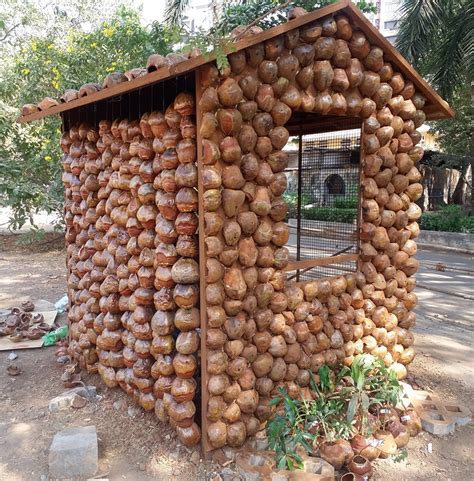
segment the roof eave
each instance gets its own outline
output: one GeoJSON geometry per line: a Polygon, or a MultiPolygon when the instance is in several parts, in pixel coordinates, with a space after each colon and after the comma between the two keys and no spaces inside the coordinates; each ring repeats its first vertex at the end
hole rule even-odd
{"type": "MultiPolygon", "coordinates": [[[[341,0],[340,2],[332,4],[271,28],[251,37],[246,37],[236,43],[234,51],[238,51],[282,34],[331,14],[338,13],[345,13],[366,35],[369,41],[383,49],[386,57],[406,76],[412,80],[416,87],[426,98],[428,102],[424,110],[427,115],[427,119],[431,120],[454,117],[454,112],[450,107],[416,71],[388,40],[384,38],[355,5],[348,0],[341,0]]],[[[142,77],[107,88],[88,96],[55,106],[47,110],[37,112],[24,116],[20,116],[17,120],[21,123],[26,123],[100,101],[156,83],[192,71],[205,64],[215,60],[215,56],[205,56],[201,55],[170,67],[166,67],[142,77]]]]}

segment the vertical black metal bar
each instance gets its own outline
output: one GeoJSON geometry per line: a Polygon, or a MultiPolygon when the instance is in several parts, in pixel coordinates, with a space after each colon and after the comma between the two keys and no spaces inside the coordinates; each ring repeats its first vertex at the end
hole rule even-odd
{"type": "MultiPolygon", "coordinates": [[[[300,126],[300,131],[298,145],[298,185],[297,208],[297,240],[296,259],[299,260],[301,259],[301,213],[302,179],[302,139],[303,137],[301,132],[302,130],[300,126]]],[[[299,283],[300,271],[297,269],[297,275],[296,279],[299,283]]]]}

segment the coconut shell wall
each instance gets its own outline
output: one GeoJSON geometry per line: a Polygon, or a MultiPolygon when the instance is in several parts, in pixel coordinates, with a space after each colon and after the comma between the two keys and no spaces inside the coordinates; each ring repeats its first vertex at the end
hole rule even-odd
{"type": "Polygon", "coordinates": [[[71,306],[69,312],[70,334],[70,351],[90,373],[98,371],[107,387],[119,386],[134,398],[145,410],[154,411],[159,419],[175,426],[180,440],[189,446],[200,441],[200,429],[195,421],[196,407],[194,400],[199,378],[199,330],[198,287],[197,190],[195,103],[193,94],[180,93],[165,112],[149,112],[136,120],[121,119],[100,122],[97,128],[82,124],[63,134],[61,145],[65,153],[63,178],[66,188],[67,261],[69,274],[68,289],[71,306]]]}
{"type": "Polygon", "coordinates": [[[206,267],[204,335],[207,352],[207,436],[211,448],[242,445],[247,436],[253,435],[270,416],[269,401],[281,386],[296,396],[301,388],[309,386],[309,369],[315,374],[323,364],[350,363],[354,355],[368,351],[381,358],[403,378],[414,355],[412,334],[409,330],[416,320],[412,309],[416,303],[414,275],[419,265],[414,258],[420,210],[415,203],[421,193],[420,175],[416,165],[424,152],[417,145],[421,136],[416,130],[424,121],[424,98],[386,61],[382,49],[371,45],[361,31],[354,30],[347,18],[340,16],[311,24],[229,55],[230,68],[221,76],[213,64],[201,68],[198,97],[200,114],[198,123],[202,152],[200,157],[203,203],[205,255],[200,260],[206,267]],[[362,151],[362,198],[359,266],[356,273],[299,285],[286,282],[288,227],[285,223],[287,208],[282,196],[286,187],[287,154],[282,150],[290,136],[286,126],[294,111],[363,118],[362,151]]]}
{"type": "Polygon", "coordinates": [[[423,96],[384,57],[384,52],[373,44],[343,16],[335,16],[295,29],[229,55],[230,67],[221,74],[213,63],[200,67],[196,73],[196,94],[179,93],[165,111],[145,113],[141,118],[98,122],[98,126],[76,125],[62,135],[67,233],[70,351],[88,371],[98,371],[107,387],[120,386],[146,410],[154,410],[159,419],[175,426],[180,440],[188,445],[200,442],[202,425],[204,448],[237,447],[263,427],[271,412],[268,402],[281,386],[296,397],[323,364],[349,363],[357,353],[369,352],[383,359],[402,378],[414,356],[412,327],[415,322],[414,276],[419,264],[415,258],[420,210],[416,203],[422,192],[417,165],[423,154],[417,129],[425,120],[423,96]],[[357,273],[298,284],[287,281],[289,227],[285,223],[287,207],[283,197],[286,187],[288,125],[294,112],[360,117],[363,122],[361,156],[362,163],[359,261],[357,273]]]}

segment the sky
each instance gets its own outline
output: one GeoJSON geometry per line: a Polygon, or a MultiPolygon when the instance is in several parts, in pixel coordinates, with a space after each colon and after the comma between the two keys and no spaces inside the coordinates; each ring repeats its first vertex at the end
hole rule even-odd
{"type": "MultiPolygon", "coordinates": [[[[137,0],[134,2],[138,5],[143,4],[143,16],[146,21],[149,22],[156,20],[161,21],[164,19],[164,15],[166,3],[166,0],[137,0]]],[[[190,0],[190,9],[188,9],[190,15],[194,18],[196,23],[199,24],[207,19],[207,15],[206,8],[209,3],[209,0],[190,0]]]]}
{"type": "MultiPolygon", "coordinates": [[[[375,15],[369,15],[370,20],[381,30],[382,34],[390,38],[395,33],[390,26],[397,17],[397,12],[402,0],[379,0],[379,9],[378,22],[375,15]]],[[[211,0],[190,0],[190,6],[186,12],[188,19],[188,28],[194,31],[193,27],[197,28],[201,27],[206,28],[211,26],[211,13],[208,6],[211,0]]],[[[143,5],[143,18],[146,23],[156,20],[163,21],[166,4],[166,0],[134,0],[134,5],[143,5]]]]}

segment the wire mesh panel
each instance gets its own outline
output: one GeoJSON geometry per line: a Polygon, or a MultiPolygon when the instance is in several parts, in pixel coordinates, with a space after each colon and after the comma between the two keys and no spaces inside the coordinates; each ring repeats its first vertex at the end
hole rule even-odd
{"type": "MultiPolygon", "coordinates": [[[[290,236],[289,245],[291,260],[317,259],[345,254],[357,254],[359,249],[358,236],[358,223],[360,176],[360,128],[353,129],[353,121],[345,123],[345,118],[338,120],[337,130],[327,132],[300,136],[292,138],[289,165],[286,171],[288,182],[286,197],[289,207],[288,222],[290,226],[290,236]]],[[[300,269],[295,276],[300,281],[323,277],[328,277],[356,270],[356,260],[344,261],[327,265],[300,269]]]]}

